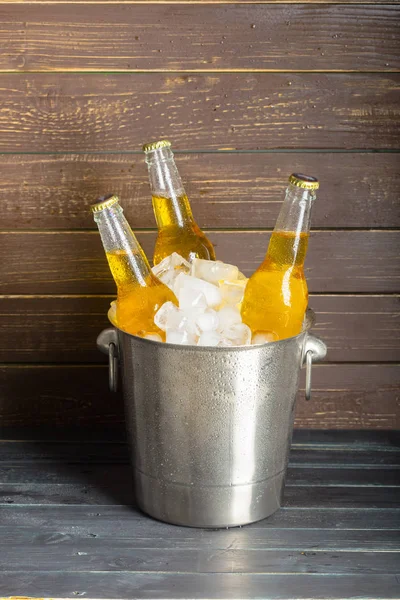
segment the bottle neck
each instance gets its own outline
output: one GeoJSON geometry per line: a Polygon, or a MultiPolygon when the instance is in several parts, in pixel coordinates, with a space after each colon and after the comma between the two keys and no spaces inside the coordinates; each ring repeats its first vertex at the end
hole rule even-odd
{"type": "Polygon", "coordinates": [[[267,258],[275,264],[286,265],[292,265],[298,267],[302,267],[304,263],[308,244],[308,236],[310,229],[311,210],[315,197],[315,191],[311,190],[306,190],[296,186],[289,184],[286,193],[285,199],[282,206],[268,247],[267,258]]]}
{"type": "Polygon", "coordinates": [[[118,288],[126,287],[129,281],[134,284],[146,285],[146,280],[151,274],[151,270],[146,256],[123,213],[122,207],[117,203],[94,214],[94,219],[98,227],[102,242],[113,276],[118,288]],[[117,255],[122,259],[120,261],[114,259],[117,255]],[[121,261],[125,264],[121,270],[121,261]]]}
{"type": "Polygon", "coordinates": [[[157,224],[159,229],[171,226],[185,227],[186,225],[194,223],[192,212],[177,168],[174,159],[172,151],[167,146],[146,152],[146,162],[148,166],[149,178],[153,201],[153,207],[157,224]]]}
{"type": "Polygon", "coordinates": [[[274,231],[282,231],[293,232],[297,234],[303,233],[308,234],[310,230],[311,209],[315,198],[315,191],[303,189],[299,187],[289,184],[284,201],[277,219],[274,231]]]}

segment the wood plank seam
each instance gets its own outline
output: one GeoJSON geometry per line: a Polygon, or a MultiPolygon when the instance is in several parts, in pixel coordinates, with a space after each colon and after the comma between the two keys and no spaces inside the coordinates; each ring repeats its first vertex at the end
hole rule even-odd
{"type": "Polygon", "coordinates": [[[250,74],[339,74],[358,74],[362,75],[375,74],[396,74],[400,73],[400,69],[378,69],[374,70],[336,69],[251,69],[183,69],[179,70],[175,69],[155,69],[151,68],[145,69],[119,69],[115,70],[93,69],[62,69],[46,70],[30,69],[20,70],[0,68],[0,74],[16,74],[21,75],[42,74],[87,74],[106,75],[110,74],[114,75],[139,74],[211,74],[250,74]]]}
{"type": "MultiPolygon", "coordinates": [[[[400,154],[400,147],[396,148],[338,148],[330,147],[316,149],[298,146],[298,148],[248,149],[227,149],[223,148],[219,149],[178,149],[174,148],[174,155],[194,155],[198,154],[207,155],[260,155],[299,154],[303,153],[312,154],[319,154],[329,153],[341,155],[364,154],[400,154]]],[[[48,156],[70,157],[77,156],[99,157],[108,155],[113,156],[117,155],[126,156],[139,156],[143,158],[143,152],[136,150],[103,150],[81,151],[59,151],[55,150],[41,151],[10,151],[0,150],[0,156],[31,156],[35,157],[48,156]]]]}

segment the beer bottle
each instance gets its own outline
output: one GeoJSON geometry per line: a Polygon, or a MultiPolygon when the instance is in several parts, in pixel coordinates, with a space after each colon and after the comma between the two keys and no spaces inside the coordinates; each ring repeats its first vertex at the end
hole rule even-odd
{"type": "Polygon", "coordinates": [[[166,140],[144,144],[145,158],[148,168],[152,197],[153,208],[158,228],[158,235],[155,246],[154,257],[154,266],[175,251],[188,261],[192,261],[195,257],[204,259],[215,260],[215,254],[213,246],[194,220],[188,198],[186,194],[174,160],[170,142],[166,140]]]}
{"type": "Polygon", "coordinates": [[[177,305],[177,300],[173,292],[158,279],[152,272],[145,254],[129,225],[124,215],[117,196],[111,195],[100,199],[91,207],[97,224],[110,269],[117,286],[117,309],[116,314],[117,326],[127,332],[136,335],[143,336],[150,333],[157,333],[163,337],[163,333],[153,322],[154,315],[164,302],[171,301],[177,305]]]}
{"type": "Polygon", "coordinates": [[[250,278],[247,284],[241,309],[242,319],[251,329],[254,335],[260,333],[267,333],[275,340],[291,337],[300,333],[308,301],[308,292],[303,267],[308,245],[311,209],[319,184],[316,178],[300,174],[292,174],[289,178],[289,186],[274,229],[270,241],[264,261],[250,278]]]}

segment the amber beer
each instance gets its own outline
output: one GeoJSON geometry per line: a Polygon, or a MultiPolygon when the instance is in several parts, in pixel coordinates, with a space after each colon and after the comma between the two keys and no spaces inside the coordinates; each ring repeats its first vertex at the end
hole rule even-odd
{"type": "Polygon", "coordinates": [[[269,334],[271,339],[278,340],[294,336],[300,333],[308,301],[308,290],[303,268],[308,244],[311,210],[319,184],[316,178],[300,174],[291,174],[285,199],[272,234],[265,259],[247,283],[241,311],[243,321],[251,328],[253,334],[269,334]]]}
{"type": "Polygon", "coordinates": [[[130,227],[124,215],[117,196],[112,195],[102,199],[92,206],[95,221],[98,227],[110,269],[117,286],[117,298],[116,325],[121,329],[129,333],[141,336],[157,333],[165,340],[165,334],[154,323],[154,315],[165,302],[171,301],[177,304],[177,300],[173,292],[158,279],[152,272],[146,256],[130,227]]]}
{"type": "Polygon", "coordinates": [[[153,208],[158,228],[158,232],[153,259],[155,265],[174,252],[191,262],[195,257],[204,259],[215,260],[215,252],[212,244],[199,227],[194,219],[188,198],[186,194],[174,160],[170,142],[166,140],[157,141],[143,145],[146,158],[152,195],[153,208]]]}

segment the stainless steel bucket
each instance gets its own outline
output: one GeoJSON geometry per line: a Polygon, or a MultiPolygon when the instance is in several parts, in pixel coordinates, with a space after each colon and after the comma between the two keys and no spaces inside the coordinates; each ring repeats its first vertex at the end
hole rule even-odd
{"type": "Polygon", "coordinates": [[[156,518],[170,523],[198,527],[228,527],[242,525],[265,518],[278,509],[281,503],[293,423],[295,403],[300,367],[307,362],[307,395],[310,395],[312,361],[322,360],[326,354],[326,345],[308,332],[313,322],[313,312],[308,310],[303,333],[289,339],[258,346],[224,348],[196,347],[162,344],[137,337],[114,328],[104,330],[97,339],[98,348],[110,356],[110,387],[115,390],[119,361],[121,370],[127,427],[131,446],[137,501],[142,510],[156,518]]]}

